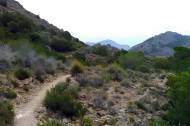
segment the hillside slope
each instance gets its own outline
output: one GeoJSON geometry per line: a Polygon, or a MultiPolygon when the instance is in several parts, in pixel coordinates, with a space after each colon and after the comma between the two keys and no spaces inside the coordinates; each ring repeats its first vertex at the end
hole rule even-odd
{"type": "Polygon", "coordinates": [[[163,33],[155,36],[147,40],[142,43],[135,46],[130,49],[130,51],[139,51],[144,53],[145,55],[150,56],[169,56],[173,55],[174,51],[173,48],[178,46],[182,46],[189,47],[190,45],[190,36],[182,35],[178,33],[168,31],[168,32],[163,33]]]}

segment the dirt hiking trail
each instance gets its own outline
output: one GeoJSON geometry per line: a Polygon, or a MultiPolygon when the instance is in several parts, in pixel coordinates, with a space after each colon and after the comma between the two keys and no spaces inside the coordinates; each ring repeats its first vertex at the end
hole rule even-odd
{"type": "Polygon", "coordinates": [[[35,117],[35,111],[41,106],[44,99],[47,91],[57,84],[58,82],[65,81],[67,77],[70,77],[70,75],[65,75],[57,77],[54,81],[47,84],[39,91],[34,94],[34,96],[32,96],[28,103],[20,105],[15,109],[15,115],[14,126],[37,126],[37,119],[35,117]]]}

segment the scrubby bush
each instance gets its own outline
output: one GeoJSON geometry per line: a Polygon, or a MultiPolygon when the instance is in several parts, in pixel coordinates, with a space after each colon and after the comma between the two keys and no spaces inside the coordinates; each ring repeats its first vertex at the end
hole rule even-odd
{"type": "Polygon", "coordinates": [[[107,107],[107,102],[105,102],[105,100],[103,96],[95,96],[92,100],[92,104],[93,108],[98,109],[106,109],[107,107]]]}
{"type": "Polygon", "coordinates": [[[170,63],[170,67],[172,70],[180,72],[181,71],[185,71],[189,68],[190,64],[190,49],[185,47],[176,47],[175,49],[174,47],[175,54],[174,52],[174,56],[169,58],[170,63]]]}
{"type": "Polygon", "coordinates": [[[118,61],[118,62],[123,68],[136,69],[140,66],[144,64],[145,58],[143,53],[137,52],[127,52],[129,53],[119,56],[118,61]]]}
{"type": "Polygon", "coordinates": [[[50,74],[54,74],[57,68],[57,66],[58,62],[53,58],[49,58],[45,60],[47,61],[46,62],[45,67],[46,73],[50,74]]]}
{"type": "Polygon", "coordinates": [[[0,126],[8,126],[12,125],[14,118],[14,114],[13,105],[8,101],[4,100],[0,100],[0,126]]]}
{"type": "Polygon", "coordinates": [[[61,114],[69,117],[76,116],[83,116],[85,112],[85,110],[82,104],[75,99],[76,95],[76,90],[74,90],[70,87],[68,87],[68,85],[64,83],[59,83],[53,88],[49,91],[48,90],[47,95],[45,99],[45,106],[49,109],[55,112],[59,112],[61,114]]]}
{"type": "Polygon", "coordinates": [[[15,73],[15,77],[20,80],[24,80],[30,77],[31,76],[31,72],[30,74],[29,70],[25,69],[20,69],[22,68],[18,69],[17,69],[15,73]]]}
{"type": "Polygon", "coordinates": [[[170,76],[168,79],[167,85],[169,85],[169,89],[168,92],[170,100],[170,104],[171,106],[167,115],[167,118],[170,123],[176,125],[180,124],[183,125],[190,125],[190,119],[189,121],[190,113],[189,105],[190,103],[190,72],[188,71],[189,72],[178,73],[180,74],[170,76]]]}
{"type": "Polygon", "coordinates": [[[109,51],[107,47],[108,46],[100,45],[96,45],[92,48],[92,52],[95,54],[102,56],[108,56],[109,55],[109,51]]]}
{"type": "Polygon", "coordinates": [[[167,123],[169,122],[165,122],[164,120],[152,120],[149,122],[149,126],[169,126],[171,125],[167,123]]]}
{"type": "Polygon", "coordinates": [[[84,116],[86,117],[83,117],[81,126],[93,126],[93,121],[90,117],[84,116]]]}
{"type": "Polygon", "coordinates": [[[92,75],[84,73],[85,74],[80,74],[76,76],[76,81],[79,82],[80,86],[90,86],[98,88],[99,87],[103,86],[104,82],[104,81],[100,76],[96,75],[92,75]]]}
{"type": "Polygon", "coordinates": [[[84,67],[79,61],[75,61],[72,66],[71,71],[72,76],[76,76],[77,74],[85,72],[84,71],[84,67]]]}
{"type": "Polygon", "coordinates": [[[36,30],[37,26],[29,19],[22,15],[18,13],[12,13],[8,12],[6,13],[2,13],[4,14],[0,15],[0,21],[3,26],[7,28],[7,30],[11,31],[9,32],[15,32],[13,33],[18,32],[30,32],[34,30],[36,30]]]}
{"type": "Polygon", "coordinates": [[[121,81],[121,86],[126,87],[126,88],[131,87],[131,85],[129,81],[130,80],[125,79],[121,81]]]}
{"type": "Polygon", "coordinates": [[[37,33],[34,33],[30,34],[30,37],[31,41],[35,42],[36,41],[40,41],[41,40],[41,36],[37,33]]]}
{"type": "Polygon", "coordinates": [[[11,89],[7,89],[5,93],[5,96],[10,99],[15,99],[17,96],[16,92],[11,89]]]}
{"type": "Polygon", "coordinates": [[[87,86],[89,83],[89,79],[87,75],[85,74],[80,74],[76,76],[76,81],[79,82],[80,86],[87,86]]]}
{"type": "Polygon", "coordinates": [[[61,121],[53,120],[47,120],[49,121],[42,123],[44,124],[39,124],[39,126],[65,126],[61,121]]]}
{"type": "Polygon", "coordinates": [[[94,76],[90,78],[90,83],[89,81],[90,86],[97,87],[97,88],[103,86],[104,82],[104,81],[101,77],[97,76],[94,76]]]}
{"type": "Polygon", "coordinates": [[[79,52],[75,52],[73,55],[73,57],[80,61],[81,62],[85,63],[86,58],[85,53],[79,52]]]}
{"type": "Polygon", "coordinates": [[[150,66],[142,65],[138,67],[137,70],[144,73],[149,73],[150,71],[150,66]]]}
{"type": "Polygon", "coordinates": [[[9,32],[15,33],[19,32],[19,27],[17,23],[13,21],[12,21],[7,24],[7,25],[9,32]]]}
{"type": "Polygon", "coordinates": [[[155,58],[151,61],[153,62],[153,66],[158,69],[169,69],[170,68],[170,64],[169,59],[165,58],[155,58]]]}
{"type": "Polygon", "coordinates": [[[7,97],[5,98],[11,99],[15,99],[17,96],[16,92],[11,89],[7,88],[9,89],[4,88],[0,88],[0,96],[7,97]]]}
{"type": "Polygon", "coordinates": [[[41,82],[45,82],[44,81],[46,77],[45,74],[46,74],[44,69],[40,67],[39,67],[35,70],[34,74],[36,79],[41,82]]]}
{"type": "Polygon", "coordinates": [[[142,101],[137,101],[134,103],[138,106],[137,107],[145,111],[148,111],[148,108],[146,107],[144,102],[142,101]]]}
{"type": "Polygon", "coordinates": [[[121,80],[127,76],[127,75],[125,71],[120,67],[116,64],[113,64],[109,66],[106,71],[105,75],[108,74],[107,77],[108,75],[108,79],[110,79],[114,81],[123,81],[121,80]]]}
{"type": "Polygon", "coordinates": [[[52,41],[50,46],[52,46],[50,47],[56,51],[61,52],[63,52],[71,51],[75,50],[74,43],[70,41],[63,39],[54,38],[52,41]]]}
{"type": "Polygon", "coordinates": [[[67,31],[62,31],[64,32],[61,32],[62,37],[63,37],[67,40],[71,40],[72,38],[71,34],[67,31]]]}

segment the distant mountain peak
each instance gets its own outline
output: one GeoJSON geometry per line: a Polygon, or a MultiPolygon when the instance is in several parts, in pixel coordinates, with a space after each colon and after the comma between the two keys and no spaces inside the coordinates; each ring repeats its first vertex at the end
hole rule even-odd
{"type": "Polygon", "coordinates": [[[109,45],[118,49],[122,49],[127,50],[130,48],[128,45],[123,45],[119,44],[116,42],[110,39],[105,39],[107,40],[103,40],[99,42],[87,42],[87,46],[88,45],[92,46],[97,44],[104,45],[109,45]]]}
{"type": "Polygon", "coordinates": [[[132,51],[139,51],[144,52],[145,55],[154,56],[169,56],[173,55],[174,51],[173,48],[177,47],[178,46],[183,46],[190,47],[190,36],[188,36],[182,35],[176,32],[168,31],[164,33],[162,33],[160,34],[155,36],[148,39],[142,43],[139,44],[135,46],[130,49],[132,51]]]}

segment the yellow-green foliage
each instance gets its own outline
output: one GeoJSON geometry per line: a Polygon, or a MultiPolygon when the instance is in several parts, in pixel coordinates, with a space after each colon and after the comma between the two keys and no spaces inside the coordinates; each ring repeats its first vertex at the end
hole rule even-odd
{"type": "Polygon", "coordinates": [[[78,74],[79,73],[83,73],[84,71],[84,66],[78,61],[74,61],[73,66],[72,64],[71,72],[72,76],[74,76],[78,74]]]}
{"type": "Polygon", "coordinates": [[[61,121],[53,120],[47,120],[49,121],[42,123],[44,124],[40,124],[37,126],[65,126],[61,121]]]}
{"type": "Polygon", "coordinates": [[[93,121],[90,117],[84,116],[86,117],[83,117],[81,126],[93,126],[93,121]]]}

